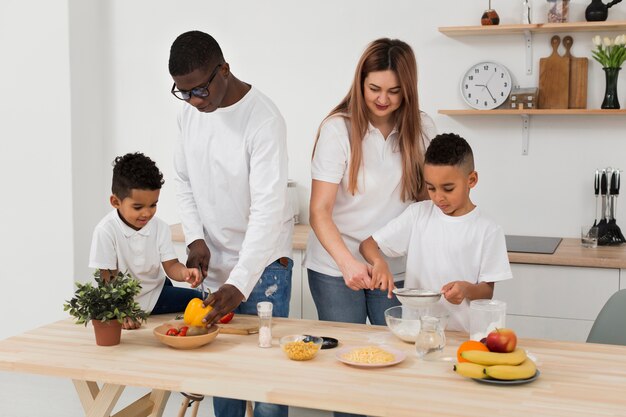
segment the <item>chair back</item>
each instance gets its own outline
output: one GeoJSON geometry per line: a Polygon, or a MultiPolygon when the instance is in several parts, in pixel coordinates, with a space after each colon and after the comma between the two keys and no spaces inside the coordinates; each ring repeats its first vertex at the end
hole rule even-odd
{"type": "Polygon", "coordinates": [[[587,343],[595,343],[619,345],[626,345],[626,289],[622,289],[611,296],[605,304],[595,320],[587,339],[587,343]]]}

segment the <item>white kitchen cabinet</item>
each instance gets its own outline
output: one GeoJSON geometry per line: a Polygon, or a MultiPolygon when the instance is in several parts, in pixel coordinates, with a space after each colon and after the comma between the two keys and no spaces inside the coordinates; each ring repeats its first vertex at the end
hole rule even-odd
{"type": "Polygon", "coordinates": [[[585,341],[592,324],[604,304],[609,297],[620,288],[620,269],[524,264],[511,264],[514,279],[495,284],[494,298],[507,302],[507,327],[514,328],[520,337],[544,338],[577,341],[585,341]]]}

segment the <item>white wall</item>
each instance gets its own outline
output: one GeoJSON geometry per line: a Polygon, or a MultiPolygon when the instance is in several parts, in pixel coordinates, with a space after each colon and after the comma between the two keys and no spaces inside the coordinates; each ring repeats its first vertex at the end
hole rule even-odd
{"type": "MultiPolygon", "coordinates": [[[[299,183],[303,220],[307,220],[310,156],[317,125],[347,91],[358,58],[368,42],[380,36],[398,37],[413,45],[419,64],[421,107],[433,116],[440,132],[455,131],[468,138],[475,151],[481,181],[473,195],[475,202],[493,215],[509,234],[576,236],[581,223],[589,223],[594,215],[592,175],[596,168],[607,166],[626,168],[625,117],[531,117],[530,155],[521,156],[521,121],[518,117],[452,118],[436,114],[438,109],[464,108],[457,86],[465,68],[481,60],[494,59],[510,68],[521,86],[537,86],[539,58],[549,55],[550,34],[534,35],[534,74],[526,77],[522,36],[448,38],[437,31],[438,26],[477,25],[487,1],[361,0],[321,0],[313,2],[282,0],[232,0],[225,2],[186,0],[37,1],[24,3],[8,0],[0,3],[0,48],[3,52],[0,92],[0,175],[4,191],[0,219],[3,239],[0,312],[9,318],[27,296],[38,311],[0,330],[1,337],[59,317],[63,300],[71,296],[71,280],[86,278],[88,247],[93,226],[106,211],[112,160],[116,155],[141,150],[156,160],[166,177],[157,214],[168,222],[177,222],[171,154],[179,102],[168,93],[172,82],[167,70],[169,48],[176,35],[193,28],[209,32],[219,41],[234,74],[269,94],[281,109],[288,124],[290,176],[299,183]],[[25,87],[37,87],[34,94],[24,95],[25,87]]],[[[588,108],[600,108],[605,82],[599,64],[590,59],[588,108]]],[[[492,1],[503,23],[519,23],[522,1],[492,1]]],[[[592,33],[574,33],[573,55],[590,57],[592,33]]],[[[582,21],[587,0],[571,1],[571,21],[582,21]]],[[[535,22],[545,22],[547,1],[533,0],[535,22]]],[[[626,20],[626,8],[619,5],[610,9],[609,20],[626,20]]],[[[622,73],[618,87],[622,103],[626,107],[626,82],[622,73]]],[[[626,219],[619,204],[617,219],[626,219]]]]}
{"type": "MultiPolygon", "coordinates": [[[[192,28],[212,33],[220,43],[234,74],[260,88],[276,101],[287,121],[290,159],[290,176],[299,182],[302,209],[306,210],[310,188],[309,160],[315,133],[320,121],[348,90],[357,59],[368,42],[380,36],[399,37],[414,46],[419,66],[421,107],[433,116],[440,132],[455,131],[467,138],[475,150],[480,181],[473,196],[476,203],[491,213],[509,234],[577,236],[580,224],[593,221],[594,205],[592,175],[597,167],[611,166],[625,168],[626,142],[622,139],[625,126],[624,117],[531,117],[530,155],[521,156],[521,121],[520,117],[452,118],[436,114],[438,109],[465,108],[458,91],[458,83],[465,69],[480,60],[496,60],[509,68],[521,86],[536,86],[538,82],[538,59],[549,55],[550,34],[534,34],[534,67],[532,76],[525,76],[523,36],[448,38],[437,31],[439,26],[477,24],[487,2],[457,0],[444,2],[351,0],[341,1],[325,0],[307,3],[286,0],[210,2],[196,1],[178,2],[176,7],[165,1],[111,1],[112,82],[109,153],[104,162],[114,155],[136,149],[143,150],[157,159],[168,180],[160,202],[159,215],[171,222],[177,221],[172,182],[171,144],[176,132],[175,118],[178,102],[167,93],[172,82],[167,73],[168,48],[177,35],[192,28]]],[[[589,60],[589,108],[599,108],[604,91],[604,80],[600,65],[589,60]]],[[[520,23],[521,2],[493,1],[503,23],[520,23]]],[[[573,55],[590,57],[592,33],[572,33],[574,40],[573,55]]],[[[547,1],[534,0],[533,21],[546,22],[547,1]]],[[[571,21],[583,20],[587,0],[571,2],[571,21]]],[[[610,19],[626,19],[626,10],[618,6],[610,9],[610,19]]],[[[626,82],[621,76],[618,93],[626,106],[626,82]]],[[[624,211],[618,206],[618,220],[624,211]]]]}
{"type": "Polygon", "coordinates": [[[17,0],[3,0],[0,4],[0,50],[3,54],[0,70],[0,178],[2,189],[0,209],[0,228],[2,235],[0,254],[0,316],[4,318],[0,333],[0,338],[65,317],[61,305],[72,289],[73,273],[73,249],[72,162],[70,114],[70,72],[68,34],[68,2],[40,0],[25,2],[17,0]]]}

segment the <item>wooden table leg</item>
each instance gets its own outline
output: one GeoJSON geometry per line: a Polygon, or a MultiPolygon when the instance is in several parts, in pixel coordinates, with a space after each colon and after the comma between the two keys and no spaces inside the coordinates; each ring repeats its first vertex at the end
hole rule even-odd
{"type": "MultiPolygon", "coordinates": [[[[100,390],[96,382],[88,381],[73,380],[74,384],[87,417],[110,417],[112,411],[125,387],[124,385],[108,384],[104,384],[100,390]]],[[[170,391],[158,390],[152,390],[152,392],[135,401],[114,415],[113,417],[161,417],[170,394],[170,391]]]]}

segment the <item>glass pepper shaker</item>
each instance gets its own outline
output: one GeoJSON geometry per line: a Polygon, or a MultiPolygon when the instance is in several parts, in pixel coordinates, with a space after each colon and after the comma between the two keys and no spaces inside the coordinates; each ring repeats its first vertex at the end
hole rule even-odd
{"type": "Polygon", "coordinates": [[[267,348],[272,346],[272,341],[271,324],[272,318],[273,304],[270,302],[264,301],[266,302],[259,302],[257,305],[257,311],[259,319],[259,347],[267,348]]]}

